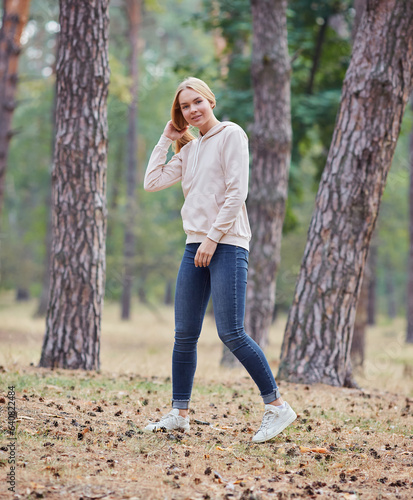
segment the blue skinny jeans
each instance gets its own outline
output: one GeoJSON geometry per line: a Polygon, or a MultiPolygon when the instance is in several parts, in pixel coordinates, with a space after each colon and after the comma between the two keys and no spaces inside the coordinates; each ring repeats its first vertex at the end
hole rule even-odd
{"type": "Polygon", "coordinates": [[[258,387],[264,403],[269,403],[280,397],[278,387],[265,356],[258,344],[246,334],[244,327],[245,306],[248,264],[248,251],[240,247],[219,243],[208,267],[195,267],[194,259],[200,243],[186,244],[185,250],[177,278],[175,301],[175,338],[172,361],[172,383],[173,387],[172,408],[188,409],[197,362],[197,346],[207,306],[211,295],[218,334],[222,341],[244,366],[258,387]]]}

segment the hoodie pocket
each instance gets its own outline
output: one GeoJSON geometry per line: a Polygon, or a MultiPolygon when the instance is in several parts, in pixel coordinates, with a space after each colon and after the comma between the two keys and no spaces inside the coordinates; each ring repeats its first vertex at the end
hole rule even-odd
{"type": "Polygon", "coordinates": [[[211,228],[219,212],[219,208],[214,194],[205,194],[193,193],[188,195],[181,210],[181,214],[183,222],[183,228],[186,233],[202,233],[207,234],[211,228]]]}

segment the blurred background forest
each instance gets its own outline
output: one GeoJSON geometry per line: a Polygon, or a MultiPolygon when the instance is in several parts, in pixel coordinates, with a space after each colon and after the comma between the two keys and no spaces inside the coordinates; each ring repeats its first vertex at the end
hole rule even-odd
{"type": "MultiPolygon", "coordinates": [[[[170,116],[170,107],[176,86],[186,76],[196,76],[207,81],[217,96],[216,116],[221,120],[232,120],[248,130],[254,118],[250,74],[251,39],[251,16],[249,2],[241,0],[218,0],[214,2],[198,0],[142,1],[142,16],[139,30],[138,147],[136,214],[133,230],[136,238],[136,256],[133,267],[133,296],[151,306],[172,302],[175,278],[185,241],[180,214],[183,197],[180,185],[155,194],[145,193],[142,184],[148,158],[170,116]]],[[[55,64],[59,30],[59,7],[55,0],[34,0],[31,5],[30,18],[22,37],[22,52],[19,59],[18,105],[14,112],[0,235],[0,290],[15,293],[18,298],[40,298],[46,261],[47,227],[50,214],[50,176],[52,161],[53,112],[55,89],[55,64]]],[[[351,57],[354,14],[353,0],[323,1],[291,0],[288,7],[289,52],[292,59],[292,78],[291,82],[293,143],[288,202],[282,245],[281,265],[278,273],[276,306],[278,311],[287,311],[291,304],[319,180],[328,152],[340,98],[343,79],[351,57]]],[[[127,224],[127,158],[128,108],[131,102],[129,60],[128,24],[123,2],[112,0],[110,10],[110,38],[109,42],[111,77],[108,104],[109,140],[107,196],[108,210],[106,300],[120,302],[122,293],[124,232],[127,224]]],[[[392,317],[406,314],[407,267],[409,244],[409,137],[412,126],[412,113],[409,107],[405,116],[392,168],[389,175],[372,246],[377,256],[373,271],[377,310],[392,317]]]]}

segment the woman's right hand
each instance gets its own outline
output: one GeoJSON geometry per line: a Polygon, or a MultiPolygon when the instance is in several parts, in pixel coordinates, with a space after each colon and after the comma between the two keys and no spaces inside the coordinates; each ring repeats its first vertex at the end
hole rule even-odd
{"type": "Polygon", "coordinates": [[[181,130],[177,130],[174,126],[172,122],[172,120],[170,120],[166,125],[162,135],[164,135],[170,139],[174,141],[175,141],[181,138],[189,128],[189,124],[181,130]]]}

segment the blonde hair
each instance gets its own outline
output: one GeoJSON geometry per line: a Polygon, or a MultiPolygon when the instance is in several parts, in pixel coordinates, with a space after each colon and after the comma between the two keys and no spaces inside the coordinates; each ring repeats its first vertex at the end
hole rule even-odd
{"type": "MultiPolygon", "coordinates": [[[[181,130],[188,125],[182,114],[182,113],[179,101],[179,94],[185,89],[189,88],[197,92],[211,103],[213,109],[216,105],[215,96],[207,84],[203,81],[194,77],[189,77],[180,83],[176,91],[171,110],[171,117],[173,125],[177,130],[181,130]]],[[[175,146],[175,152],[178,153],[183,146],[195,138],[195,137],[190,131],[186,131],[182,138],[176,141],[175,146]]]]}

